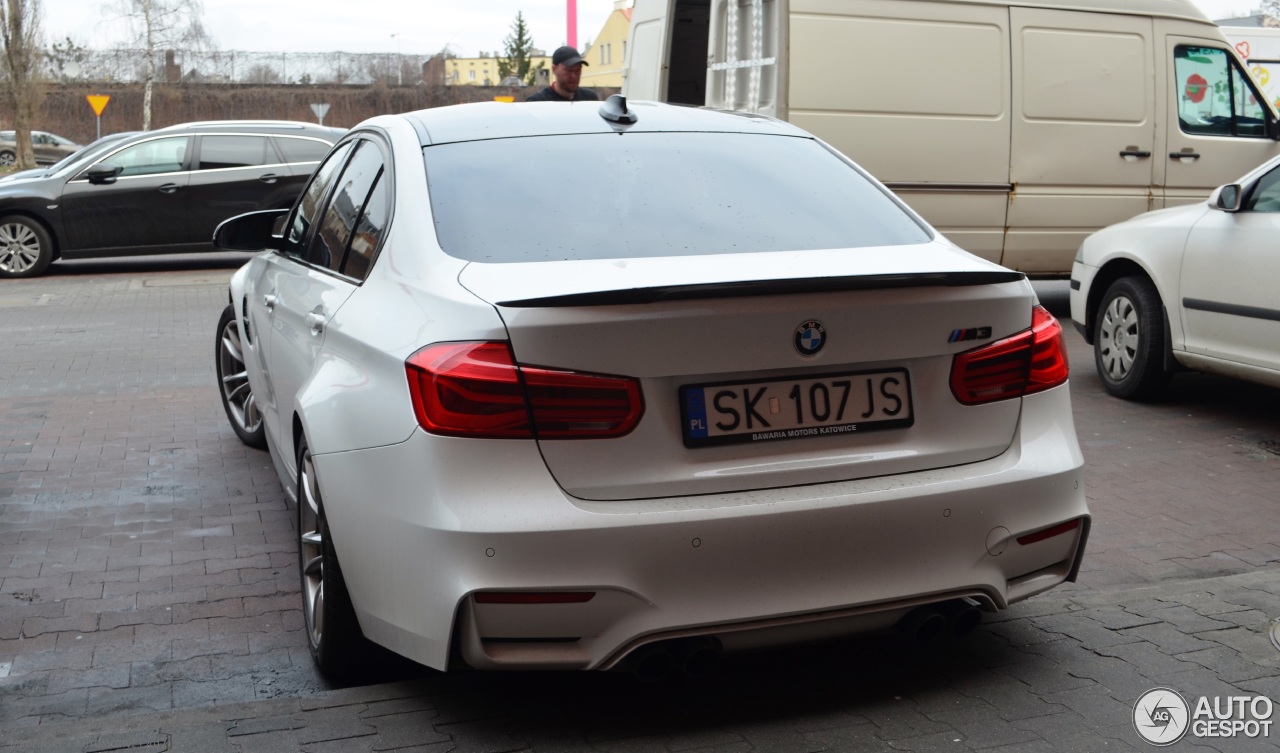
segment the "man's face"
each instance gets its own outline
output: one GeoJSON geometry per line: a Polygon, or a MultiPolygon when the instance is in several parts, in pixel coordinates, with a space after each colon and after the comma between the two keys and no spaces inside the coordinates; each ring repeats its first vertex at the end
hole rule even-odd
{"type": "Polygon", "coordinates": [[[578,90],[583,66],[582,62],[572,66],[568,66],[564,64],[557,64],[553,66],[553,73],[558,89],[562,92],[570,95],[574,94],[578,90]]]}

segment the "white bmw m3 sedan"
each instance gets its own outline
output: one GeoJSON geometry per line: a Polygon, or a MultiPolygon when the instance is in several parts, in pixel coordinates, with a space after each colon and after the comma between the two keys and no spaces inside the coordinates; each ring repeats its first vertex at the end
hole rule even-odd
{"type": "Polygon", "coordinates": [[[215,235],[223,249],[265,249],[234,275],[217,334],[216,364],[227,415],[243,442],[268,449],[283,484],[297,503],[301,588],[313,657],[327,674],[346,671],[366,639],[436,669],[631,669],[646,676],[703,671],[723,652],[900,627],[922,638],[969,631],[989,613],[1076,578],[1089,529],[1061,330],[1024,277],[956,248],[851,161],[805,131],[773,119],[613,98],[604,103],[482,103],[373,118],[352,130],[324,160],[293,209],[233,217],[215,235]]]}

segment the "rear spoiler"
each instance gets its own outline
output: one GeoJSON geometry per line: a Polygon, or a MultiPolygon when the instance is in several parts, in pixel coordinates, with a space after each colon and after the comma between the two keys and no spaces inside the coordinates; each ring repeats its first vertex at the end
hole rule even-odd
{"type": "Polygon", "coordinates": [[[747,281],[702,284],[674,285],[561,295],[498,302],[499,306],[515,308],[541,308],[643,304],[671,301],[775,295],[783,295],[925,287],[954,287],[989,285],[1016,282],[1026,279],[1023,273],[1011,271],[984,271],[980,272],[950,272],[907,274],[896,274],[747,281]]]}

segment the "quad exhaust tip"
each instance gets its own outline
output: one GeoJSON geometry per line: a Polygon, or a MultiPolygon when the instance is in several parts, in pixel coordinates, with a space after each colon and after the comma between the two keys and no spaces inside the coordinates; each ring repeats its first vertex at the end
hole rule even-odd
{"type": "Polygon", "coordinates": [[[970,599],[962,598],[916,608],[907,613],[897,624],[899,630],[921,645],[932,643],[945,633],[955,638],[962,638],[972,633],[981,623],[981,612],[976,602],[970,599]]]}
{"type": "Polygon", "coordinates": [[[719,666],[722,648],[718,640],[711,637],[700,637],[673,640],[650,644],[639,649],[626,659],[625,665],[641,682],[654,683],[663,681],[678,673],[692,679],[707,677],[719,666]]]}

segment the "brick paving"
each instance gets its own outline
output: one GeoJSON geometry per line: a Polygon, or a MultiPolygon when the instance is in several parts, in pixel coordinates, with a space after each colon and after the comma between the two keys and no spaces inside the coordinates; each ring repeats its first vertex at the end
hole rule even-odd
{"type": "MultiPolygon", "coordinates": [[[[1086,751],[1146,749],[1131,723],[1134,700],[1148,689],[1168,685],[1187,696],[1280,695],[1280,653],[1268,638],[1280,601],[1280,391],[1199,375],[1180,375],[1163,403],[1129,404],[1102,394],[1087,346],[1069,331],[1073,398],[1095,525],[1080,583],[1032,599],[986,621],[973,637],[920,648],[892,635],[729,658],[713,677],[649,687],[619,675],[435,673],[387,657],[351,688],[330,687],[311,667],[299,609],[292,518],[266,454],[241,446],[225,423],[212,373],[213,332],[234,262],[161,262],[55,265],[57,276],[0,284],[0,336],[8,342],[0,368],[0,751],[618,751],[1086,751]]],[[[1274,741],[1186,738],[1174,750],[1273,750],[1274,741]]],[[[1065,285],[1040,285],[1051,309],[1065,317],[1065,285]]]]}

